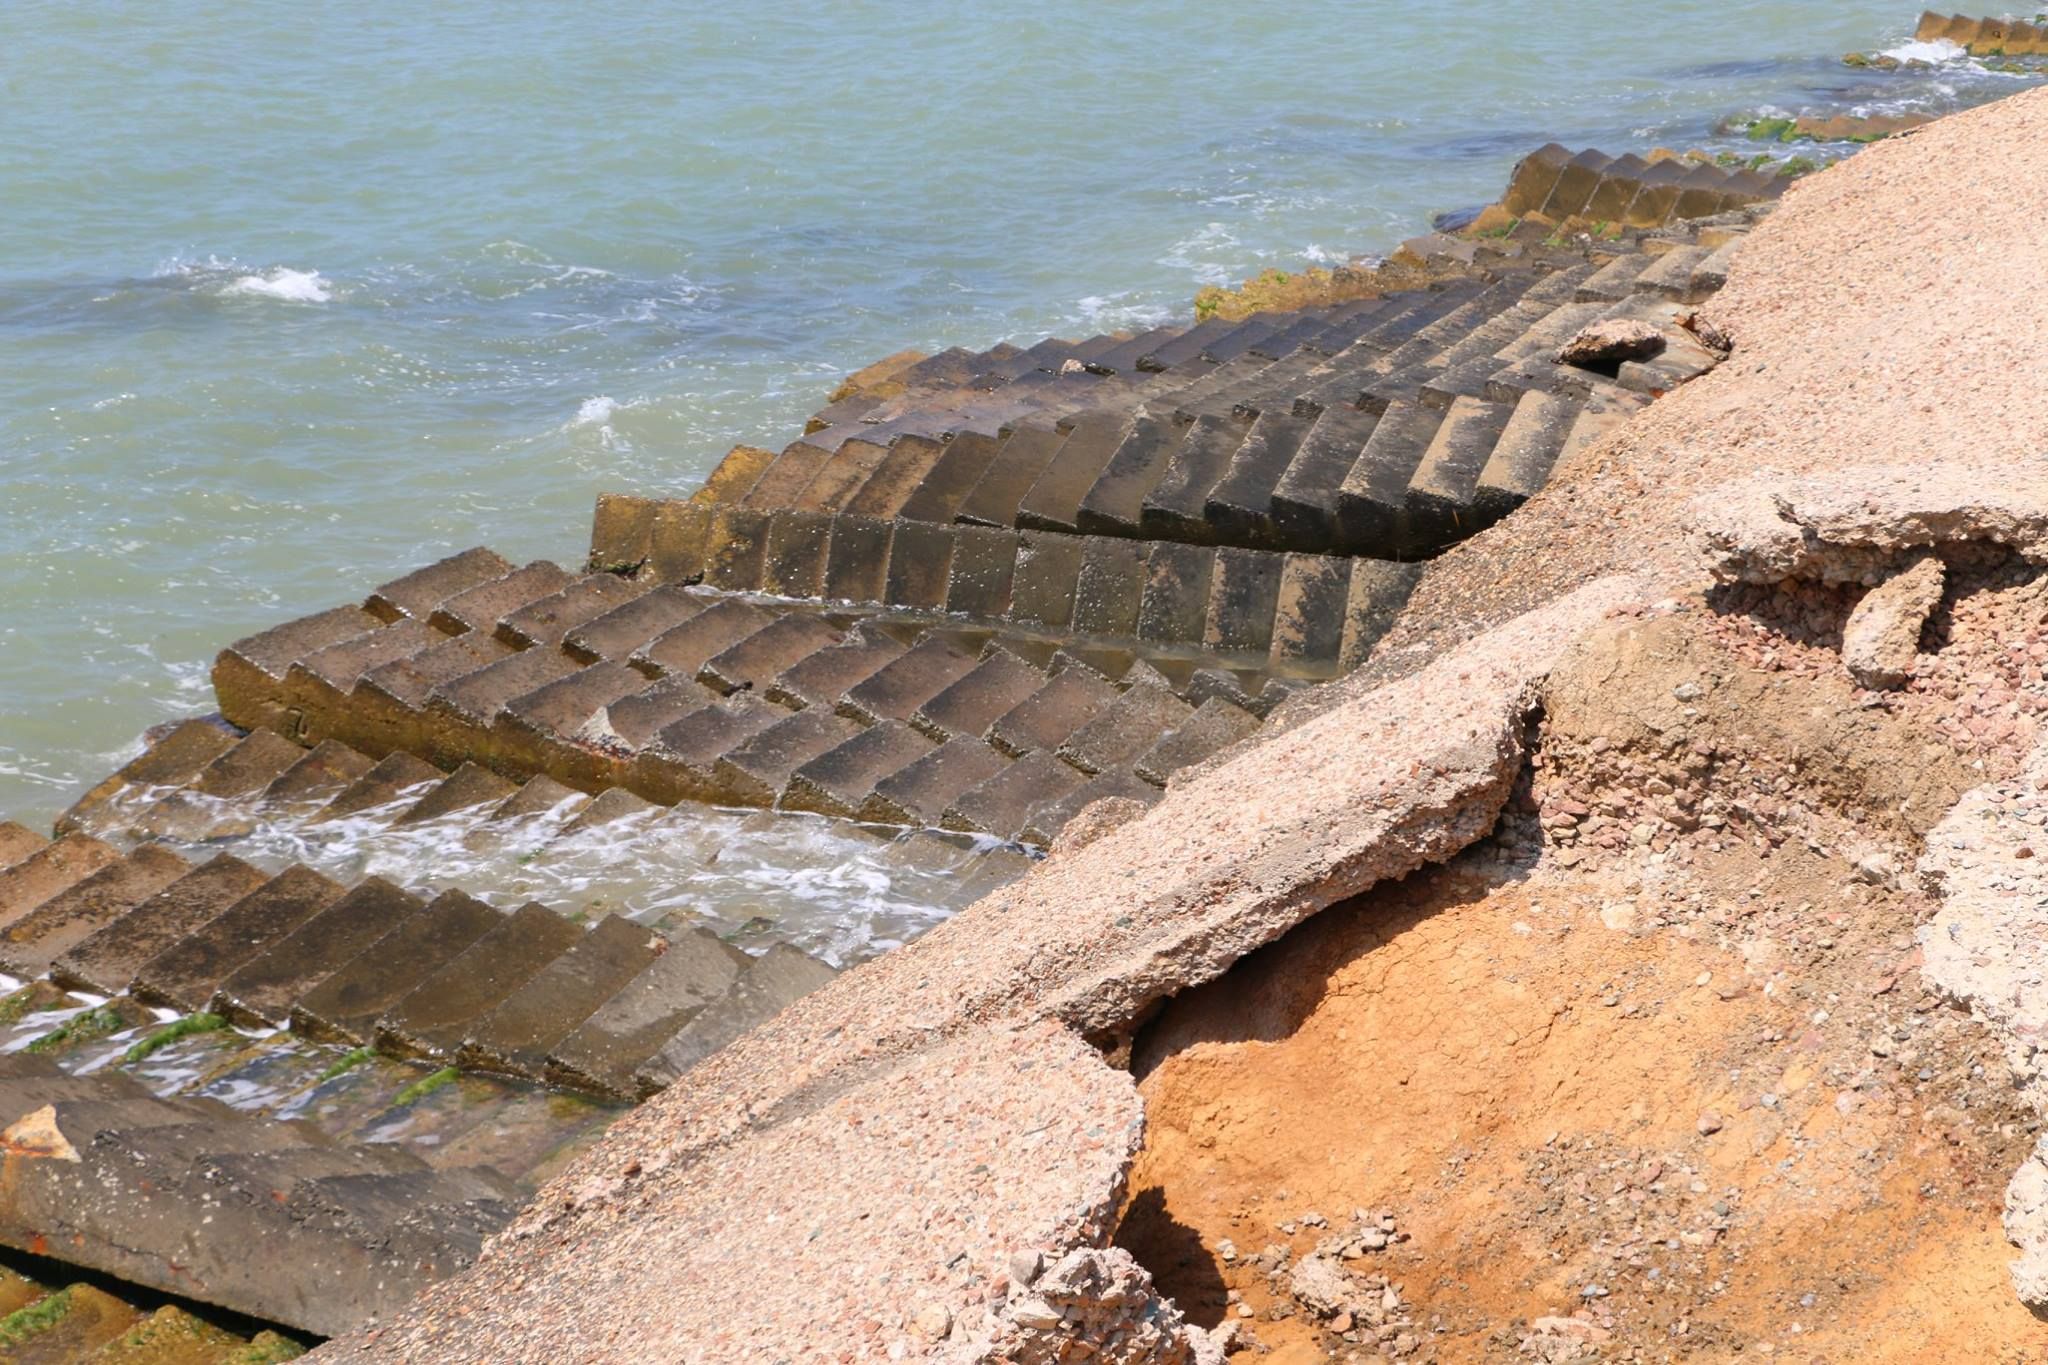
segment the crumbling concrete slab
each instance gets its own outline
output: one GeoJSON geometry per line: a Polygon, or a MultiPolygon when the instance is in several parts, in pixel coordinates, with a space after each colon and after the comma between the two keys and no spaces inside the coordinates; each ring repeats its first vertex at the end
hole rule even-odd
{"type": "Polygon", "coordinates": [[[1836,470],[1823,477],[1795,478],[1765,474],[1697,498],[1689,509],[1708,568],[1722,581],[1770,584],[1795,579],[1878,585],[1915,549],[1961,542],[1984,542],[2004,546],[2032,562],[2048,562],[2048,468],[2038,462],[1971,468],[1868,465],[1836,470]]]}

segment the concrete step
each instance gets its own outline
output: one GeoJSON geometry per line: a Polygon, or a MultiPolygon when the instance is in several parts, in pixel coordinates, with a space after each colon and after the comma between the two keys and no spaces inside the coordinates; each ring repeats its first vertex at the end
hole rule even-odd
{"type": "Polygon", "coordinates": [[[350,961],[343,964],[293,1002],[288,1018],[294,1031],[313,1039],[359,1047],[373,1041],[376,1020],[505,918],[500,911],[460,891],[452,890],[440,894],[416,914],[406,917],[350,961]]]}
{"type": "Polygon", "coordinates": [[[1016,426],[1002,441],[995,456],[961,502],[953,519],[964,523],[1000,527],[1018,525],[1018,510],[1039,478],[1044,475],[1069,438],[1069,433],[1054,427],[1026,421],[1016,426]]]}
{"type": "Polygon", "coordinates": [[[1248,429],[1245,423],[1234,416],[1208,416],[1195,419],[1176,446],[1161,478],[1144,500],[1137,534],[1149,539],[1166,538],[1198,543],[1214,543],[1218,534],[1204,512],[1209,491],[1223,478],[1248,429]]]}
{"type": "Polygon", "coordinates": [[[771,513],[767,520],[757,588],[765,594],[788,597],[817,597],[824,592],[830,552],[830,537],[834,519],[826,514],[784,509],[771,513]]]}
{"type": "Polygon", "coordinates": [[[1562,396],[1531,392],[1519,399],[1479,475],[1473,494],[1473,514],[1478,525],[1492,524],[1520,506],[1546,482],[1582,405],[1562,396]]]}
{"type": "Polygon", "coordinates": [[[1087,538],[1057,534],[1025,532],[1018,537],[1007,620],[1026,629],[1064,633],[1072,625],[1082,567],[1088,543],[1087,538]]]}
{"type": "Polygon", "coordinates": [[[1012,760],[981,739],[962,735],[928,750],[875,782],[869,796],[858,812],[864,819],[934,828],[941,823],[947,810],[962,794],[995,776],[1012,760]]]}
{"type": "Polygon", "coordinates": [[[536,601],[550,596],[569,586],[573,577],[550,561],[535,561],[442,600],[429,615],[428,623],[445,634],[458,635],[476,631],[492,635],[501,619],[536,601]]]}
{"type": "Polygon", "coordinates": [[[762,691],[767,700],[795,708],[815,706],[836,706],[841,697],[903,654],[907,646],[885,634],[863,630],[848,631],[840,643],[814,653],[782,670],[762,691]]]}
{"type": "MultiPolygon", "coordinates": [[[[617,781],[616,760],[592,744],[592,726],[599,716],[608,718],[612,707],[663,685],[649,682],[642,672],[620,663],[602,662],[568,674],[505,703],[492,720],[488,744],[478,750],[509,770],[521,773],[548,772],[581,786],[598,787],[617,781]]],[[[478,778],[479,801],[492,794],[478,778]]],[[[494,793],[500,800],[510,789],[494,793]]]]}
{"type": "Polygon", "coordinates": [[[771,624],[776,618],[768,612],[740,601],[723,598],[630,655],[629,663],[652,679],[673,675],[696,679],[708,660],[771,624]]]}
{"type": "Polygon", "coordinates": [[[1347,673],[1364,664],[1374,646],[1393,623],[1421,575],[1422,565],[1381,560],[1358,559],[1352,562],[1338,666],[1340,673],[1347,673]]]}
{"type": "Polygon", "coordinates": [[[21,861],[48,843],[47,839],[24,826],[11,820],[0,820],[0,870],[10,867],[21,861]]]}
{"type": "Polygon", "coordinates": [[[1296,553],[1283,557],[1275,599],[1269,649],[1270,666],[1275,672],[1323,671],[1334,666],[1341,657],[1344,610],[1349,591],[1352,562],[1339,557],[1296,553]]]}
{"type": "Polygon", "coordinates": [[[414,655],[381,665],[364,674],[349,695],[346,706],[330,714],[308,714],[306,727],[324,726],[328,737],[338,738],[375,757],[425,745],[427,738],[426,709],[436,689],[513,654],[508,645],[475,632],[429,646],[414,655]]]}
{"type": "Polygon", "coordinates": [[[416,825],[456,815],[486,806],[497,806],[519,789],[516,784],[475,763],[465,762],[461,767],[431,788],[392,822],[394,827],[416,825]]]}
{"type": "Polygon", "coordinates": [[[867,728],[854,727],[855,732],[843,741],[793,769],[777,803],[782,809],[807,811],[846,818],[881,821],[890,817],[871,809],[877,784],[933,750],[935,742],[900,722],[891,719],[867,728]]]}
{"type": "MultiPolygon", "coordinates": [[[[818,465],[811,481],[787,505],[800,510],[828,512],[845,510],[861,487],[884,463],[889,453],[888,444],[856,437],[845,441],[818,465]]],[[[773,506],[756,499],[750,499],[748,505],[762,510],[774,510],[773,506]]]]}
{"type": "Polygon", "coordinates": [[[1184,329],[1172,327],[1162,327],[1148,330],[1095,355],[1084,362],[1088,369],[1098,374],[1117,375],[1139,370],[1143,359],[1155,353],[1184,329]]]}
{"type": "Polygon", "coordinates": [[[1018,836],[1025,843],[1043,847],[1051,844],[1068,822],[1097,801],[1114,798],[1134,801],[1147,806],[1156,803],[1162,794],[1160,788],[1125,770],[1113,770],[1098,774],[1061,795],[1042,802],[1028,817],[1018,836]]]}
{"type": "Polygon", "coordinates": [[[55,955],[47,967],[53,981],[62,987],[113,995],[127,991],[142,967],[266,883],[269,875],[231,855],[221,854],[162,887],[117,918],[55,955]]]}
{"type": "Polygon", "coordinates": [[[746,493],[729,505],[773,510],[797,506],[805,491],[832,453],[821,443],[827,438],[821,433],[790,444],[764,467],[746,493]]]}
{"type": "Polygon", "coordinates": [[[1211,698],[1134,760],[1131,769],[1142,780],[1163,788],[1172,775],[1253,734],[1260,726],[1259,718],[1222,698],[1211,698]]]}
{"type": "Polygon", "coordinates": [[[1147,547],[1141,542],[1105,537],[1089,538],[1084,547],[1078,573],[1072,627],[1075,634],[1087,636],[1131,637],[1137,633],[1147,577],[1147,547]]]}
{"type": "Polygon", "coordinates": [[[736,503],[742,500],[777,456],[778,452],[761,447],[737,445],[723,458],[692,497],[693,501],[712,503],[736,503]]]}
{"type": "Polygon", "coordinates": [[[308,823],[326,823],[369,814],[381,814],[387,819],[424,795],[429,787],[444,780],[445,774],[440,768],[410,753],[400,751],[392,753],[377,763],[310,817],[308,823]]]}
{"type": "Polygon", "coordinates": [[[628,757],[650,744],[663,729],[715,703],[719,696],[692,677],[669,676],[609,703],[585,722],[578,737],[618,756],[628,757]]]}
{"type": "Polygon", "coordinates": [[[889,559],[890,523],[870,518],[842,516],[835,518],[829,537],[823,596],[829,600],[868,602],[879,601],[885,589],[889,559]]]}
{"type": "Polygon", "coordinates": [[[319,649],[365,634],[385,624],[378,618],[352,604],[308,616],[236,641],[216,657],[211,676],[223,713],[246,729],[267,727],[292,736],[292,720],[277,701],[288,664],[319,649]]]}
{"type": "Polygon", "coordinates": [[[899,516],[904,506],[935,468],[945,452],[948,443],[917,435],[902,435],[890,442],[887,454],[875,470],[843,504],[843,510],[860,515],[889,519],[899,516]]]}
{"type": "Polygon", "coordinates": [[[917,707],[907,718],[910,725],[939,743],[957,736],[981,737],[993,723],[1047,683],[1046,674],[1005,649],[991,648],[974,667],[917,707]]]}
{"type": "Polygon", "coordinates": [[[374,875],[351,889],[239,966],[221,982],[208,1007],[241,1027],[258,1028],[284,1025],[299,998],[425,908],[423,900],[374,875]]]}
{"type": "Polygon", "coordinates": [[[238,735],[211,721],[195,720],[182,722],[80,798],[57,820],[54,831],[59,837],[88,827],[92,813],[129,792],[182,784],[192,778],[208,764],[237,743],[238,735]]]}
{"type": "Polygon", "coordinates": [[[40,847],[0,873],[0,930],[20,922],[42,905],[121,859],[117,849],[90,835],[72,832],[40,847]]]}
{"type": "Polygon", "coordinates": [[[835,973],[829,966],[787,945],[777,945],[747,967],[722,997],[706,1005],[637,1072],[642,1087],[660,1088],[678,1079],[692,1066],[830,980],[835,973]]]}
{"type": "Polygon", "coordinates": [[[1233,455],[1230,465],[1204,501],[1204,518],[1217,529],[1218,537],[1234,545],[1277,547],[1285,541],[1274,516],[1273,500],[1276,488],[1289,469],[1315,420],[1311,417],[1296,417],[1290,407],[1271,407],[1259,413],[1233,455]]]}
{"type": "Polygon", "coordinates": [[[941,611],[944,607],[959,532],[953,525],[900,521],[891,524],[882,600],[888,605],[919,611],[941,611]]]}
{"type": "Polygon", "coordinates": [[[146,844],[46,900],[0,932],[0,968],[29,979],[43,974],[54,960],[193,870],[189,862],[166,849],[146,844]]]}
{"type": "Polygon", "coordinates": [[[698,680],[719,694],[767,687],[784,671],[815,652],[843,643],[844,634],[821,617],[795,613],[778,616],[760,629],[708,658],[697,674],[698,680]]]}
{"type": "Polygon", "coordinates": [[[1132,423],[1129,414],[1117,411],[1094,411],[1080,415],[1060,447],[1020,501],[1013,520],[1017,527],[1073,533],[1078,531],[1079,508],[1127,436],[1132,423]]]}
{"type": "Polygon", "coordinates": [[[393,1005],[376,1022],[374,1035],[378,1049],[398,1056],[452,1058],[465,1040],[470,1024],[501,1004],[582,938],[583,928],[535,903],[528,903],[499,921],[393,1005]]]}
{"type": "Polygon", "coordinates": [[[1119,695],[1116,688],[1092,669],[1082,666],[1071,666],[1061,670],[995,720],[983,732],[993,748],[1014,758],[1036,751],[1055,751],[1082,727],[1108,708],[1119,695]]]}
{"type": "Polygon", "coordinates": [[[941,638],[931,636],[894,658],[845,691],[835,704],[840,713],[862,724],[869,725],[885,720],[907,721],[916,710],[973,669],[978,660],[941,638]]]}
{"type": "Polygon", "coordinates": [[[363,602],[363,609],[386,623],[408,618],[424,622],[447,599],[513,572],[516,565],[485,547],[473,547],[413,571],[374,589],[363,602]]]}
{"type": "Polygon", "coordinates": [[[128,989],[139,1000],[189,1013],[204,1009],[229,977],[344,895],[344,886],[297,864],[245,894],[137,967],[128,989]]]}
{"type": "Polygon", "coordinates": [[[993,835],[1003,839],[1019,838],[1040,804],[1058,799],[1084,783],[1082,772],[1053,755],[1042,751],[1026,754],[987,779],[966,790],[949,805],[940,821],[943,828],[993,835]]]}
{"type": "Polygon", "coordinates": [[[484,737],[491,731],[501,710],[510,702],[576,673],[578,666],[564,654],[555,649],[534,649],[514,653],[432,688],[421,714],[422,734],[415,750],[444,768],[452,768],[484,746],[484,737]]]}
{"type": "Polygon", "coordinates": [[[500,619],[493,632],[496,638],[516,648],[559,647],[567,633],[604,616],[649,591],[649,585],[612,573],[596,573],[579,578],[558,592],[528,603],[500,619]]]}
{"type": "Polygon", "coordinates": [[[605,916],[564,952],[526,982],[525,986],[472,1025],[457,1056],[464,1067],[538,1079],[545,1077],[548,1056],[603,1005],[642,974],[665,951],[665,942],[645,927],[618,916],[605,916]]]}
{"type": "Polygon", "coordinates": [[[1146,549],[1145,574],[1135,632],[1141,640],[1161,644],[1197,644],[1204,638],[1215,553],[1212,548],[1154,541],[1146,549]]]}
{"type": "Polygon", "coordinates": [[[635,977],[625,983],[569,1034],[550,1049],[545,1068],[551,1081],[626,1099],[636,1099],[652,1091],[635,1078],[648,1061],[708,1004],[723,997],[754,959],[702,929],[692,927],[664,939],[665,945],[635,977]]]}
{"type": "Polygon", "coordinates": [[[1230,320],[1212,318],[1162,342],[1157,348],[1137,358],[1136,367],[1141,372],[1158,372],[1168,370],[1202,356],[1207,346],[1233,330],[1238,325],[1230,320]]]}
{"type": "Polygon", "coordinates": [[[1283,544],[1315,549],[1335,546],[1338,533],[1336,513],[1339,492],[1347,475],[1357,463],[1378,422],[1379,415],[1344,403],[1322,409],[1295,449],[1289,463],[1273,486],[1268,508],[1275,539],[1283,544]]]}
{"type": "Polygon", "coordinates": [[[1223,546],[1214,551],[1214,565],[1208,596],[1208,611],[1200,642],[1207,651],[1265,656],[1271,649],[1279,591],[1285,562],[1283,555],[1223,546]]]}
{"type": "Polygon", "coordinates": [[[957,529],[948,577],[945,604],[946,613],[987,621],[1001,620],[1007,615],[1011,602],[1019,540],[1016,532],[1002,529],[964,526],[957,529]]]}
{"type": "Polygon", "coordinates": [[[123,833],[136,838],[195,840],[204,837],[204,830],[220,816],[223,805],[263,791],[307,753],[304,748],[268,730],[253,731],[202,769],[189,782],[164,795],[123,823],[123,833]]]}
{"type": "Polygon", "coordinates": [[[1648,293],[1678,301],[1691,301],[1709,291],[1695,291],[1693,276],[1712,254],[1708,248],[1696,246],[1682,246],[1650,260],[1637,278],[1632,293],[1648,293]]]}
{"type": "Polygon", "coordinates": [[[1416,403],[1398,403],[1389,407],[1380,417],[1357,460],[1338,489],[1336,513],[1339,545],[1349,552],[1382,555],[1400,554],[1407,545],[1407,487],[1437,434],[1444,414],[1416,403]]]}
{"type": "Polygon", "coordinates": [[[1138,535],[1144,502],[1162,479],[1187,427],[1173,417],[1137,413],[1105,467],[1079,502],[1074,519],[1074,527],[1084,534],[1138,535]]]}
{"type": "Polygon", "coordinates": [[[786,715],[723,753],[713,764],[711,801],[715,804],[771,807],[790,785],[794,775],[808,763],[844,744],[862,732],[862,723],[823,708],[814,708],[786,715]]]}
{"type": "Polygon", "coordinates": [[[738,693],[717,703],[693,710],[664,728],[634,755],[627,769],[627,783],[634,792],[646,793],[662,803],[708,799],[718,788],[713,771],[718,759],[750,738],[771,727],[790,713],[784,708],[757,699],[750,693],[738,693]]]}
{"type": "Polygon", "coordinates": [[[1170,691],[1150,686],[1133,686],[1122,693],[1111,705],[1073,733],[1057,750],[1057,756],[1087,776],[1124,767],[1151,748],[1167,732],[1186,722],[1195,710],[1170,691]]]}
{"type": "Polygon", "coordinates": [[[1446,410],[1408,486],[1406,505],[1409,545],[1428,550],[1443,548],[1481,528],[1472,510],[1479,478],[1504,430],[1513,407],[1476,398],[1459,397],[1446,410]]]}
{"type": "Polygon", "coordinates": [[[994,464],[1007,443],[1000,437],[968,432],[947,443],[913,491],[903,501],[894,514],[911,521],[949,523],[954,520],[981,479],[994,464]]]}

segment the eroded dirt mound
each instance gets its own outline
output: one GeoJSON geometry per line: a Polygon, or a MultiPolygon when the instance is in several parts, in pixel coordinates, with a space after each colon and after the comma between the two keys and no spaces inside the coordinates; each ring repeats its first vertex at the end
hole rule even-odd
{"type": "Polygon", "coordinates": [[[1198,1323],[1237,1322],[1237,1359],[1627,1360],[2040,1360],[2048,1331],[2013,1298],[1998,1213],[2007,1175],[2032,1146],[2033,1116],[2017,1099],[1990,1033],[1921,982],[1913,933],[1935,910],[1908,877],[1924,835],[1966,789],[2010,769],[2031,735],[2035,684],[2040,621],[2033,571],[1990,566],[1954,576],[1913,682],[1902,694],[1860,690],[1832,652],[1858,589],[1746,593],[1598,633],[1550,680],[1532,766],[1497,835],[1454,862],[1325,913],[1214,984],[1174,1000],[1133,1050],[1149,1121],[1119,1236],[1198,1323]]]}

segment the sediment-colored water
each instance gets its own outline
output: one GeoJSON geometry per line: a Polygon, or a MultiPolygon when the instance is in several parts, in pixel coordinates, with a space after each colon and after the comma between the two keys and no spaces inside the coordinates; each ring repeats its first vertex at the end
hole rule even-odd
{"type": "MultiPolygon", "coordinates": [[[[117,760],[147,724],[209,708],[208,662],[221,643],[469,543],[574,561],[597,490],[687,488],[735,441],[779,441],[841,373],[896,348],[1092,332],[1181,314],[1197,286],[1387,246],[1442,212],[1491,198],[1520,154],[1549,139],[1612,150],[1708,145],[1726,113],[1953,107],[2010,89],[2017,80],[1956,59],[1910,75],[1852,71],[1839,55],[1900,45],[1918,12],[1892,3],[1676,3],[1647,14],[1606,0],[1548,19],[1496,0],[1370,11],[1324,2],[1196,14],[1152,0],[1117,7],[957,5],[939,14],[869,5],[690,10],[635,4],[435,12],[373,0],[345,8],[182,0],[150,6],[15,5],[0,62],[12,134],[0,148],[0,201],[9,205],[0,294],[0,811],[41,823],[117,760]]],[[[874,935],[915,932],[881,897],[874,935]]]]}

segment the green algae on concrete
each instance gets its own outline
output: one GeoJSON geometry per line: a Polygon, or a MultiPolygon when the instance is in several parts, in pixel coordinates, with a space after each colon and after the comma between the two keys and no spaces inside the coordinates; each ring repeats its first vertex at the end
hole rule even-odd
{"type": "Polygon", "coordinates": [[[359,1046],[348,1051],[338,1058],[320,1073],[316,1083],[324,1083],[342,1075],[369,1060],[374,1054],[372,1049],[366,1046],[359,1046]]]}
{"type": "Polygon", "coordinates": [[[306,1354],[306,1348],[294,1341],[271,1331],[264,1331],[253,1337],[248,1345],[223,1357],[220,1365],[273,1365],[298,1358],[306,1354]]]}
{"type": "Polygon", "coordinates": [[[40,1054],[54,1052],[116,1032],[128,1023],[113,1005],[102,1005],[85,1011],[28,1044],[27,1051],[40,1054]]]}
{"type": "Polygon", "coordinates": [[[0,1320],[0,1347],[16,1347],[47,1330],[63,1318],[70,1308],[71,1289],[67,1287],[56,1291],[0,1320]]]}
{"type": "Polygon", "coordinates": [[[398,1092],[393,1102],[394,1107],[403,1108],[429,1096],[459,1078],[459,1068],[448,1066],[436,1071],[408,1085],[398,1092]]]}
{"type": "Polygon", "coordinates": [[[208,1012],[200,1012],[184,1016],[146,1036],[129,1047],[121,1059],[127,1063],[140,1062],[167,1045],[189,1035],[221,1031],[227,1027],[227,1020],[222,1016],[208,1012]]]}

